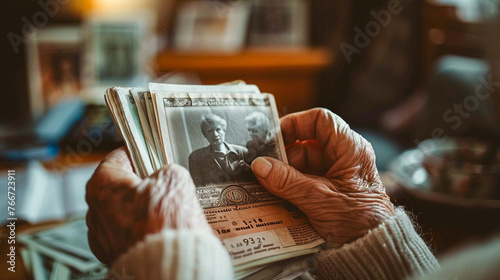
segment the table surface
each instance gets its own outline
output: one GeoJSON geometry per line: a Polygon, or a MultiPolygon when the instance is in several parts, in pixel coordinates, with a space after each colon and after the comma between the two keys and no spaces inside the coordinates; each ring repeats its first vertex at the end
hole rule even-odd
{"type": "Polygon", "coordinates": [[[397,206],[404,207],[413,219],[417,226],[417,229],[423,238],[437,257],[444,255],[460,247],[483,241],[496,235],[500,234],[500,209],[491,209],[469,208],[445,205],[430,201],[423,200],[414,196],[401,185],[388,173],[382,173],[381,177],[388,195],[391,197],[391,201],[397,206]]]}

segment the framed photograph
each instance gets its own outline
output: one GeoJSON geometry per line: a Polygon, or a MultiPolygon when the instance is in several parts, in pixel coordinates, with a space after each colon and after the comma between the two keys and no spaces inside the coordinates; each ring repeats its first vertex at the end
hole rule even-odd
{"type": "Polygon", "coordinates": [[[148,67],[151,62],[155,44],[152,38],[154,21],[153,20],[153,15],[147,13],[130,15],[123,15],[116,17],[93,15],[88,17],[85,22],[84,26],[86,42],[85,48],[83,82],[85,93],[85,97],[90,101],[98,100],[102,103],[102,95],[107,88],[115,86],[144,86],[148,78],[148,67]]]}
{"type": "Polygon", "coordinates": [[[187,168],[190,172],[197,187],[219,186],[231,183],[241,184],[251,182],[257,182],[250,169],[251,162],[259,156],[271,156],[286,162],[286,155],[280,131],[279,121],[273,96],[268,94],[237,94],[217,95],[207,93],[197,94],[192,93],[188,94],[175,93],[173,94],[156,94],[156,101],[159,106],[163,106],[158,109],[163,146],[168,163],[177,163],[187,168]]]}
{"type": "Polygon", "coordinates": [[[249,12],[249,6],[247,1],[232,1],[228,2],[212,1],[190,1],[180,6],[177,15],[174,38],[174,49],[181,51],[204,51],[225,52],[236,51],[242,48],[245,43],[249,12]]]}
{"type": "Polygon", "coordinates": [[[81,97],[81,77],[82,38],[79,26],[53,26],[39,29],[29,41],[27,49],[30,101],[32,115],[36,117],[48,110],[58,103],[70,98],[81,97]]]}
{"type": "Polygon", "coordinates": [[[249,47],[303,47],[308,44],[309,12],[307,1],[302,0],[253,0],[251,6],[251,11],[248,36],[249,47]]]}

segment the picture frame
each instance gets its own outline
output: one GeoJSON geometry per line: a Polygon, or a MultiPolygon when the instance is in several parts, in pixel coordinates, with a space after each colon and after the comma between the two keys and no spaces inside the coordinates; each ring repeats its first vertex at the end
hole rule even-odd
{"type": "Polygon", "coordinates": [[[309,42],[309,7],[308,2],[301,0],[253,0],[251,6],[251,11],[248,32],[248,46],[259,48],[298,48],[307,46],[309,42]]]}
{"type": "Polygon", "coordinates": [[[174,31],[173,46],[175,50],[180,51],[234,52],[240,50],[245,44],[246,32],[250,9],[247,1],[240,0],[225,3],[218,1],[190,1],[182,4],[179,8],[174,31]]]}
{"type": "Polygon", "coordinates": [[[61,102],[70,98],[80,98],[82,85],[81,77],[82,51],[82,35],[79,26],[75,25],[68,26],[52,26],[39,29],[28,42],[27,51],[29,86],[29,94],[30,110],[34,118],[36,118],[54,106],[61,102]]]}
{"type": "Polygon", "coordinates": [[[85,42],[84,51],[84,71],[82,79],[85,99],[91,103],[104,103],[102,96],[107,88],[115,86],[128,87],[132,86],[139,87],[146,85],[152,75],[151,64],[155,50],[156,43],[154,39],[154,14],[146,12],[131,14],[123,14],[118,17],[114,16],[95,14],[87,16],[83,25],[85,42]]]}

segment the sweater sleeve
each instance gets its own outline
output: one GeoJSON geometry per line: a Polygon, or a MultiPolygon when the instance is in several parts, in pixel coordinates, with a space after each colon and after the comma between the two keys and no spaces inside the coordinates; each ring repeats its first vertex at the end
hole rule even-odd
{"type": "Polygon", "coordinates": [[[159,233],[148,236],[144,241],[140,242],[130,249],[117,260],[111,267],[109,276],[119,279],[152,279],[195,279],[199,280],[222,279],[233,279],[233,267],[229,256],[226,250],[221,243],[215,236],[204,231],[196,230],[165,230],[159,233]]]}
{"type": "Polygon", "coordinates": [[[315,274],[321,279],[404,279],[412,276],[425,274],[438,270],[440,266],[431,251],[415,230],[411,221],[402,208],[397,208],[393,216],[358,240],[338,248],[321,251],[316,257],[315,274]]]}

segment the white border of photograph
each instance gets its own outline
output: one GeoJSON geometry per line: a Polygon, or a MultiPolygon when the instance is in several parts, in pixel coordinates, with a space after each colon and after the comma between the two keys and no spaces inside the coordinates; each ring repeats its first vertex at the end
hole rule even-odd
{"type": "Polygon", "coordinates": [[[175,49],[179,51],[195,51],[218,52],[232,52],[237,51],[244,47],[250,9],[247,1],[242,0],[225,3],[218,1],[193,1],[187,2],[179,7],[175,24],[175,29],[173,41],[175,49]],[[204,24],[199,24],[200,21],[206,23],[204,24]],[[217,24],[224,24],[222,27],[217,24]]]}
{"type": "Polygon", "coordinates": [[[254,48],[295,48],[306,47],[309,42],[309,2],[302,0],[253,0],[251,5],[248,32],[248,46],[254,48]],[[261,32],[256,22],[255,14],[261,8],[266,8],[272,11],[277,11],[277,8],[290,11],[285,23],[289,25],[283,32],[261,32]]]}
{"type": "MultiPolygon", "coordinates": [[[[80,27],[76,25],[74,26],[53,26],[42,28],[33,34],[28,41],[27,47],[28,75],[30,109],[33,117],[36,118],[42,114],[48,109],[45,105],[43,89],[41,67],[39,59],[39,44],[53,44],[56,49],[56,47],[69,48],[73,48],[80,52],[80,68],[82,65],[83,50],[82,43],[82,36],[80,27]]],[[[80,76],[76,77],[80,83],[80,87],[84,87],[80,76]]]]}
{"type": "MultiPolygon", "coordinates": [[[[85,100],[92,103],[103,103],[103,95],[107,88],[116,86],[125,87],[144,87],[151,79],[153,75],[151,65],[153,61],[153,57],[156,52],[156,39],[154,35],[154,29],[155,17],[154,13],[140,11],[142,12],[121,14],[118,16],[114,16],[98,14],[93,14],[86,17],[83,24],[85,38],[84,59],[83,64],[84,68],[82,80],[85,100]],[[116,56],[117,62],[123,62],[122,68],[107,61],[102,45],[106,43],[107,39],[109,44],[114,43],[114,47],[119,48],[123,46],[122,53],[132,52],[121,56],[127,59],[121,60],[116,56]],[[120,73],[110,74],[108,79],[102,77],[107,75],[102,73],[103,69],[112,69],[115,65],[120,70],[129,68],[128,73],[120,73]],[[120,33],[129,34],[128,41],[122,43],[118,41],[119,37],[128,39],[116,34],[120,33]],[[113,33],[113,28],[115,31],[114,38],[106,38],[106,34],[113,33]]],[[[116,52],[110,52],[116,55],[116,52]]]]}

